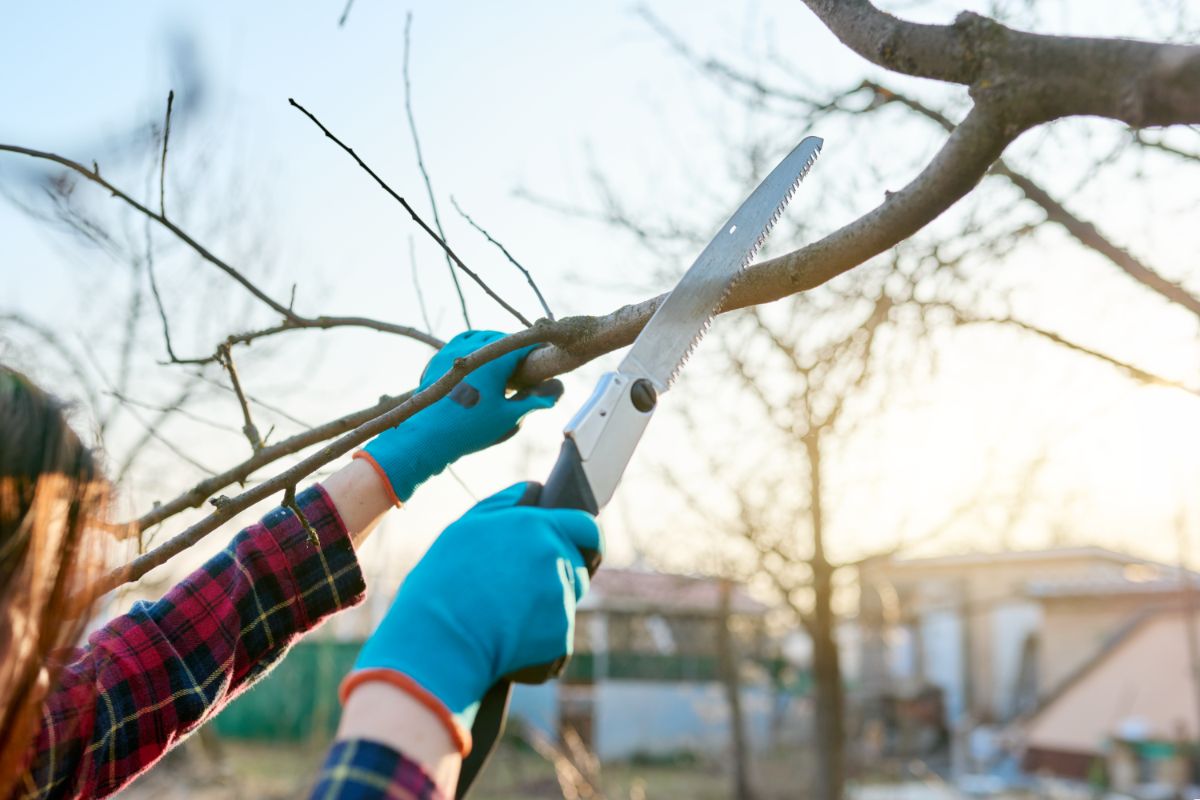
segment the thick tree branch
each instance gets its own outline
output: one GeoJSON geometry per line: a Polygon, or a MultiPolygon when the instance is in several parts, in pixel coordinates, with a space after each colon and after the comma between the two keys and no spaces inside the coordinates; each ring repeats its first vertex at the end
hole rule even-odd
{"type": "Polygon", "coordinates": [[[1008,103],[1012,122],[1028,124],[1073,115],[1094,115],[1120,120],[1134,127],[1200,122],[1200,47],[1117,39],[1051,36],[1018,31],[968,11],[960,14],[952,25],[924,25],[905,21],[877,9],[867,0],[804,0],[808,6],[844,44],[871,62],[895,72],[967,85],[977,102],[987,98],[1008,103]]]}
{"type": "MultiPolygon", "coordinates": [[[[976,106],[953,132],[935,158],[904,188],[889,195],[882,205],[815,243],[747,268],[734,286],[721,311],[765,303],[818,286],[908,238],[968,193],[976,185],[1015,134],[1007,129],[991,107],[985,104],[976,106]]],[[[598,356],[631,343],[666,295],[661,295],[601,317],[568,317],[555,324],[562,335],[554,340],[557,345],[531,353],[516,379],[523,385],[536,383],[570,370],[598,356]]]]}

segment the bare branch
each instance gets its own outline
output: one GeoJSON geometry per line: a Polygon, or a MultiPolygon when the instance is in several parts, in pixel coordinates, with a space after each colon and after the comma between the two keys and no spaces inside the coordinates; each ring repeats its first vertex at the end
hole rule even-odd
{"type": "Polygon", "coordinates": [[[166,217],[151,210],[101,176],[98,166],[89,169],[79,163],[55,154],[14,145],[0,144],[0,151],[19,154],[56,163],[107,189],[112,195],[167,229],[207,261],[235,280],[254,296],[274,310],[286,317],[294,316],[290,310],[270,297],[256,286],[239,271],[215,255],[166,217]]]}
{"type": "Polygon", "coordinates": [[[287,487],[284,491],[284,495],[281,502],[282,507],[286,508],[294,513],[307,535],[310,543],[315,548],[320,548],[320,543],[319,536],[313,527],[301,508],[296,501],[296,488],[294,484],[287,487]]]}
{"type": "Polygon", "coordinates": [[[1200,298],[1190,293],[1181,285],[1165,278],[1124,249],[1111,242],[1092,224],[1081,219],[1073,214],[1037,184],[1026,176],[1010,168],[1002,159],[993,166],[991,171],[1008,179],[1029,199],[1046,211],[1047,219],[1061,226],[1082,245],[1102,255],[1132,278],[1169,301],[1182,307],[1200,317],[1200,298]]]}
{"type": "MultiPolygon", "coordinates": [[[[409,76],[410,46],[412,18],[412,11],[406,14],[404,37],[403,76],[405,95],[405,109],[414,146],[418,167],[424,181],[438,234],[442,242],[447,241],[441,222],[435,195],[427,169],[424,162],[411,100],[411,85],[409,76]]],[[[455,288],[466,327],[472,327],[464,295],[447,247],[445,254],[447,266],[455,288]]]]}
{"type": "Polygon", "coordinates": [[[1157,385],[1175,388],[1200,397],[1200,389],[1182,383],[1147,371],[1134,365],[1068,339],[1059,334],[1036,325],[1010,317],[998,317],[974,316],[961,311],[955,311],[959,322],[963,324],[975,324],[982,323],[1013,326],[1031,333],[1068,349],[1091,357],[1109,364],[1137,380],[1152,385],[1157,385]]]}
{"type": "Polygon", "coordinates": [[[439,235],[423,220],[406,200],[397,193],[370,168],[353,150],[334,135],[309,111],[290,97],[288,102],[311,120],[324,134],[354,159],[359,166],[382,188],[406,210],[414,222],[433,238],[453,262],[479,285],[488,295],[524,325],[528,327],[531,323],[521,314],[498,295],[473,271],[468,267],[439,235]]]}
{"type": "Polygon", "coordinates": [[[411,392],[395,397],[384,397],[376,404],[348,414],[275,443],[265,445],[250,458],[198,483],[167,502],[155,504],[153,508],[128,526],[133,529],[143,530],[191,508],[199,508],[215,493],[235,483],[244,483],[256,471],[274,462],[351,430],[396,408],[411,397],[411,392]]]}
{"type": "Polygon", "coordinates": [[[511,264],[522,273],[535,294],[548,320],[554,321],[555,317],[529,270],[519,263],[503,244],[491,236],[491,234],[472,219],[458,204],[456,200],[452,195],[451,201],[457,212],[476,230],[480,233],[492,244],[498,248],[511,264]]]}
{"type": "Polygon", "coordinates": [[[155,273],[153,255],[150,240],[151,236],[149,228],[149,221],[147,221],[147,245],[146,258],[147,270],[153,298],[160,318],[162,331],[168,358],[173,363],[182,363],[174,351],[171,340],[168,319],[158,285],[155,273]]]}
{"type": "Polygon", "coordinates": [[[163,425],[172,417],[182,412],[195,393],[195,379],[184,384],[176,397],[165,405],[153,409],[156,413],[152,419],[146,420],[136,409],[140,404],[128,402],[123,394],[110,389],[110,393],[125,406],[125,410],[143,429],[142,435],[125,451],[122,461],[115,470],[114,484],[118,485],[122,484],[132,469],[142,452],[151,441],[157,441],[177,457],[204,473],[213,475],[214,471],[196,460],[188,453],[167,439],[161,432],[163,425]]]}
{"type": "Polygon", "coordinates": [[[411,274],[414,290],[425,327],[426,332],[432,335],[432,328],[419,278],[415,248],[415,243],[411,235],[408,240],[409,247],[410,265],[411,274]]]}
{"type": "Polygon", "coordinates": [[[172,110],[174,98],[174,93],[173,89],[169,91],[163,131],[162,150],[160,164],[160,216],[166,218],[165,203],[165,187],[166,165],[170,132],[172,110]]]}
{"type": "MultiPolygon", "coordinates": [[[[0,152],[10,152],[60,164],[108,190],[115,196],[151,220],[166,228],[203,258],[234,279],[258,299],[283,316],[281,324],[265,330],[236,335],[227,340],[233,343],[248,343],[258,338],[294,330],[312,328],[326,329],[336,327],[362,327],[405,336],[439,348],[442,341],[411,327],[360,317],[340,317],[322,316],[310,318],[296,314],[290,305],[284,306],[268,296],[238,270],[214,255],[166,217],[149,209],[109,182],[101,176],[98,167],[88,168],[79,163],[56,154],[13,145],[0,144],[0,152]]],[[[202,358],[177,358],[171,351],[161,296],[156,293],[160,315],[164,325],[164,336],[168,341],[168,354],[172,364],[206,364],[217,360],[215,355],[202,358]]]]}
{"type": "MultiPolygon", "coordinates": [[[[505,354],[529,345],[547,341],[546,331],[549,324],[535,326],[491,343],[454,362],[453,367],[423,391],[412,395],[392,409],[365,422],[279,474],[232,498],[215,498],[215,511],[162,544],[112,572],[98,583],[94,590],[97,597],[123,584],[135,580],[207,536],[235,514],[295,484],[321,467],[385,430],[394,427],[447,394],[467,374],[479,366],[505,354]]],[[[263,448],[257,455],[265,453],[269,448],[263,448]]]]}
{"type": "Polygon", "coordinates": [[[230,344],[226,341],[218,349],[218,359],[227,372],[229,376],[243,416],[243,423],[242,431],[250,444],[253,452],[257,452],[262,449],[264,443],[253,421],[248,401],[242,389],[235,363],[231,354],[230,344]]]}
{"type": "Polygon", "coordinates": [[[354,0],[347,0],[344,8],[339,18],[338,23],[338,28],[344,27],[354,3],[354,0]]]}
{"type": "MultiPolygon", "coordinates": [[[[1001,158],[991,167],[990,172],[1004,177],[1019,189],[1025,197],[1045,210],[1048,220],[1061,226],[1082,245],[1102,255],[1135,280],[1172,302],[1200,317],[1200,299],[1186,290],[1182,285],[1168,280],[1124,249],[1113,243],[1092,224],[1074,215],[1044,189],[1026,175],[1013,169],[1001,158]]],[[[918,101],[872,82],[864,82],[863,87],[872,90],[881,103],[898,103],[935,122],[947,131],[954,130],[954,123],[942,113],[918,101]]]]}

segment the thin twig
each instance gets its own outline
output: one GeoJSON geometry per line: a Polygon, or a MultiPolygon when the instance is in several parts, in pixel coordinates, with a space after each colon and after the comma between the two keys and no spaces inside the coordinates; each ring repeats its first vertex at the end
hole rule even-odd
{"type": "Polygon", "coordinates": [[[555,317],[529,270],[519,263],[503,244],[497,240],[486,230],[472,219],[458,204],[455,198],[451,195],[451,202],[455,209],[471,226],[485,237],[488,241],[499,249],[512,265],[516,267],[524,276],[535,294],[545,313],[547,318],[553,321],[555,317]]]}
{"type": "Polygon", "coordinates": [[[319,536],[296,501],[296,487],[294,484],[289,486],[285,489],[281,505],[293,512],[303,527],[307,535],[310,542],[314,548],[320,548],[320,543],[319,536]]]}
{"type": "MultiPolygon", "coordinates": [[[[403,67],[403,77],[405,92],[405,108],[413,143],[418,166],[424,181],[432,211],[435,225],[442,240],[446,240],[429,174],[424,162],[411,100],[411,85],[409,76],[410,36],[412,21],[411,11],[406,14],[404,38],[403,67]]],[[[466,327],[472,327],[464,295],[447,248],[446,263],[455,287],[466,327]]]]}
{"type": "Polygon", "coordinates": [[[228,343],[223,343],[218,349],[219,361],[226,370],[229,376],[243,416],[244,424],[242,430],[255,453],[263,448],[263,441],[256,426],[253,421],[248,401],[243,391],[233,357],[228,343]]]}
{"type": "Polygon", "coordinates": [[[166,164],[167,159],[174,94],[173,89],[169,91],[165,116],[160,167],[160,215],[166,218],[165,203],[165,186],[166,164]]]}
{"type": "Polygon", "coordinates": [[[169,411],[176,413],[180,416],[216,430],[238,435],[243,435],[240,430],[226,423],[209,418],[183,408],[178,408],[171,405],[156,404],[134,398],[116,391],[106,390],[106,394],[118,400],[122,404],[158,413],[169,411]]]}
{"type": "Polygon", "coordinates": [[[338,28],[344,27],[354,3],[354,0],[347,0],[346,4],[338,21],[338,28]]]}
{"type": "Polygon", "coordinates": [[[518,311],[500,297],[473,271],[468,267],[439,235],[423,220],[406,200],[396,192],[357,155],[355,151],[333,134],[308,110],[291,97],[288,102],[311,120],[324,134],[355,160],[355,161],[369,176],[407,211],[413,221],[433,239],[453,261],[456,265],[470,277],[494,300],[524,325],[528,327],[532,324],[518,311]]]}
{"type": "Polygon", "coordinates": [[[145,261],[152,294],[161,323],[162,332],[168,358],[173,363],[180,362],[175,353],[172,344],[167,316],[156,277],[152,241],[152,230],[149,217],[145,222],[146,236],[146,244],[145,261]]]}
{"type": "MultiPolygon", "coordinates": [[[[283,409],[277,406],[262,400],[249,393],[245,393],[245,397],[253,404],[263,409],[307,430],[314,428],[312,424],[296,417],[283,409]]],[[[203,371],[198,371],[194,374],[201,380],[209,385],[229,393],[235,393],[232,388],[203,374],[203,371]]]]}
{"type": "Polygon", "coordinates": [[[432,335],[433,330],[428,313],[420,283],[415,250],[415,242],[411,234],[408,239],[409,249],[411,275],[415,293],[419,306],[420,311],[425,325],[426,332],[432,335]]]}

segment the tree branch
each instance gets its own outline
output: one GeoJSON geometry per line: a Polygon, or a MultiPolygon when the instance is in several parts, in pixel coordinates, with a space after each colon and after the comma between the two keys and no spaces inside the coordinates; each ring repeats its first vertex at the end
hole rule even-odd
{"type": "MultiPolygon", "coordinates": [[[[905,188],[890,194],[880,206],[812,244],[747,268],[733,287],[721,311],[765,303],[821,285],[914,234],[969,192],[1016,134],[1007,128],[989,105],[977,105],[950,136],[932,161],[905,188]]],[[[631,343],[664,298],[666,294],[622,308],[603,317],[567,317],[554,324],[562,332],[555,345],[530,354],[515,379],[522,385],[530,385],[568,371],[600,355],[631,343]]]]}
{"type": "MultiPolygon", "coordinates": [[[[309,328],[326,329],[336,327],[361,327],[404,336],[438,348],[444,343],[437,338],[411,327],[362,317],[346,317],[322,316],[311,318],[296,314],[290,305],[284,306],[267,295],[235,268],[213,254],[162,214],[154,212],[103,178],[97,166],[90,169],[77,162],[56,154],[13,145],[0,144],[0,152],[10,152],[56,163],[101,186],[139,212],[167,229],[203,258],[231,277],[262,302],[283,316],[283,323],[267,329],[235,335],[225,341],[232,344],[247,344],[256,339],[289,331],[309,328]]],[[[158,307],[171,363],[200,365],[218,361],[217,354],[200,358],[177,358],[172,351],[166,317],[151,267],[151,285],[158,307]]]]}
{"type": "Polygon", "coordinates": [[[405,209],[413,221],[433,239],[453,262],[473,280],[494,300],[524,325],[528,327],[531,323],[522,315],[489,287],[475,272],[468,267],[439,235],[423,220],[406,200],[396,192],[380,177],[349,147],[328,130],[314,115],[292,98],[288,102],[305,115],[330,139],[355,160],[358,165],[382,188],[405,209]]]}
{"type": "Polygon", "coordinates": [[[1135,127],[1200,122],[1200,47],[1109,38],[1050,36],[1013,30],[989,18],[963,11],[952,25],[925,25],[905,21],[877,9],[867,0],[804,0],[806,4],[844,44],[872,63],[899,73],[968,85],[977,103],[987,98],[1009,105],[1010,122],[1028,124],[1074,115],[1094,115],[1119,120],[1135,127]]]}
{"type": "MultiPolygon", "coordinates": [[[[440,219],[436,198],[428,172],[424,162],[411,100],[411,86],[409,72],[412,14],[410,10],[406,15],[404,35],[403,68],[403,77],[405,96],[405,108],[414,147],[418,167],[424,181],[438,234],[442,241],[447,241],[440,219]]],[[[466,302],[454,265],[446,248],[445,256],[446,264],[454,285],[466,327],[472,327],[466,302]]]]}
{"type": "MultiPolygon", "coordinates": [[[[538,325],[488,344],[465,357],[457,359],[450,370],[424,390],[410,396],[388,411],[364,422],[289,468],[233,498],[215,498],[216,510],[159,546],[117,569],[98,582],[93,592],[97,597],[139,577],[195,544],[236,514],[269,497],[292,486],[322,466],[378,434],[397,425],[443,397],[472,370],[500,356],[529,345],[546,341],[544,325],[538,325]]],[[[262,455],[269,448],[264,448],[256,455],[262,455]]]]}
{"type": "Polygon", "coordinates": [[[242,413],[243,419],[242,431],[251,446],[252,452],[256,452],[262,449],[264,443],[253,420],[248,401],[243,391],[235,363],[231,354],[230,344],[226,341],[218,349],[218,359],[228,374],[242,413]]]}
{"type": "Polygon", "coordinates": [[[165,185],[166,167],[174,94],[173,89],[169,91],[165,116],[160,164],[160,206],[159,215],[166,218],[165,203],[165,185]]]}
{"type": "Polygon", "coordinates": [[[77,173],[108,190],[112,195],[165,228],[186,244],[204,259],[232,278],[259,300],[285,317],[295,316],[289,309],[277,302],[256,286],[239,271],[215,255],[166,217],[148,208],[101,176],[98,166],[89,169],[81,164],[56,154],[14,145],[0,144],[0,152],[9,152],[55,163],[77,173]]]}
{"type": "Polygon", "coordinates": [[[486,238],[488,242],[498,248],[511,264],[519,270],[523,275],[535,294],[548,320],[554,321],[555,317],[532,275],[509,251],[502,243],[497,240],[485,229],[477,223],[459,206],[453,195],[450,200],[456,210],[472,227],[486,238]]]}
{"type": "MultiPolygon", "coordinates": [[[[1168,280],[1134,256],[1105,237],[1092,223],[1084,221],[1072,213],[1032,179],[1010,167],[1004,159],[999,158],[989,171],[1004,177],[1020,190],[1025,197],[1043,209],[1048,220],[1061,226],[1079,243],[1103,256],[1135,280],[1172,302],[1200,317],[1200,299],[1186,290],[1182,285],[1168,280]]],[[[868,80],[861,86],[874,92],[877,100],[883,103],[898,103],[935,122],[948,132],[954,129],[954,123],[942,113],[918,101],[868,80]]]]}

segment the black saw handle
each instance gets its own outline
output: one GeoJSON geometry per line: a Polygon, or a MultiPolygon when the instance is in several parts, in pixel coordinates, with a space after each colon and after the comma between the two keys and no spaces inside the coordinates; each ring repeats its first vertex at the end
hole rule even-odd
{"type": "MultiPolygon", "coordinates": [[[[565,655],[553,662],[523,668],[503,677],[492,686],[482,699],[471,729],[472,750],[462,763],[455,796],[459,800],[464,798],[488,761],[504,731],[514,683],[540,684],[562,675],[570,657],[565,655]]],[[[531,481],[518,504],[548,508],[577,508],[596,515],[599,509],[583,470],[580,456],[573,439],[566,438],[551,474],[544,485],[531,481]]],[[[590,576],[600,567],[602,557],[598,551],[587,549],[581,551],[590,576]]]]}

